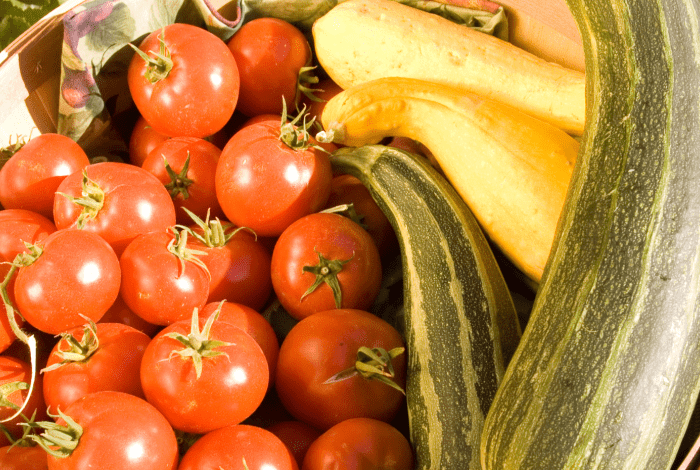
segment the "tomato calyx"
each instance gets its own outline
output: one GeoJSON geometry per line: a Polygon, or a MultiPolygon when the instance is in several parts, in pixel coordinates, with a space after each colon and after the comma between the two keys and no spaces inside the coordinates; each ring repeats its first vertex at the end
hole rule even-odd
{"type": "Polygon", "coordinates": [[[326,213],[334,213],[342,215],[348,218],[362,227],[366,230],[368,229],[367,225],[363,222],[364,218],[364,215],[357,212],[355,209],[354,203],[348,203],[346,204],[342,204],[325,209],[319,212],[326,213]]]}
{"type": "Polygon", "coordinates": [[[0,295],[4,304],[9,323],[12,330],[16,337],[25,344],[29,344],[29,338],[24,331],[22,331],[17,322],[15,316],[16,313],[22,315],[16,311],[8,295],[7,288],[12,278],[18,269],[29,266],[35,262],[43,253],[43,249],[41,245],[24,242],[28,252],[23,252],[16,255],[12,263],[10,263],[10,268],[5,277],[0,285],[0,295]]]}
{"type": "Polygon", "coordinates": [[[307,85],[314,85],[319,83],[318,77],[314,75],[313,71],[316,69],[316,66],[304,66],[299,71],[297,79],[297,89],[295,99],[295,105],[299,103],[302,95],[315,102],[324,102],[324,100],[314,95],[314,93],[324,91],[307,85]]]}
{"type": "Polygon", "coordinates": [[[184,200],[189,198],[188,188],[195,181],[187,177],[190,163],[190,153],[188,150],[184,165],[180,173],[176,173],[172,168],[164,156],[163,160],[166,171],[171,181],[164,186],[168,191],[172,199],[175,199],[180,194],[184,200]]]}
{"type": "Polygon", "coordinates": [[[225,246],[239,231],[244,230],[248,231],[257,239],[257,235],[253,230],[246,227],[237,227],[232,231],[226,231],[235,225],[228,223],[223,225],[218,218],[210,220],[210,214],[207,210],[207,215],[204,221],[184,206],[182,209],[186,211],[195,224],[201,229],[202,233],[196,232],[188,227],[179,226],[204,245],[210,248],[219,248],[225,246]]]}
{"type": "Polygon", "coordinates": [[[148,51],[156,57],[150,56],[132,44],[129,44],[134,50],[147,64],[146,68],[145,77],[151,84],[153,84],[165,79],[169,74],[173,67],[173,63],[170,52],[165,43],[164,32],[164,28],[163,28],[159,37],[159,52],[148,51]]]}
{"type": "Polygon", "coordinates": [[[0,385],[0,407],[9,408],[14,410],[18,410],[19,406],[12,402],[9,398],[10,395],[18,391],[25,390],[29,389],[29,384],[25,382],[21,381],[13,381],[0,385]]]}
{"type": "Polygon", "coordinates": [[[88,177],[86,169],[82,171],[82,184],[81,182],[82,193],[80,197],[76,197],[60,192],[56,193],[65,197],[77,205],[82,207],[81,212],[76,221],[76,228],[83,229],[88,221],[94,219],[103,207],[104,203],[105,193],[96,182],[88,177]]]}
{"type": "Polygon", "coordinates": [[[59,346],[55,354],[61,358],[61,361],[56,363],[41,370],[40,372],[43,373],[57,369],[69,363],[84,362],[88,360],[99,348],[99,339],[97,335],[96,324],[92,320],[88,318],[88,322],[83,329],[83,336],[79,342],[72,334],[65,332],[60,334],[61,339],[68,343],[69,348],[64,350],[59,346]]]}
{"type": "Polygon", "coordinates": [[[227,353],[221,351],[217,351],[216,348],[230,345],[230,343],[213,339],[210,338],[212,324],[218,319],[224,301],[222,301],[217,308],[208,318],[204,326],[200,331],[199,324],[198,308],[194,309],[191,321],[190,333],[186,336],[178,332],[173,332],[163,335],[176,340],[185,346],[183,349],[171,351],[170,358],[180,356],[183,360],[192,359],[195,370],[197,380],[201,375],[202,371],[203,359],[224,355],[228,357],[227,353]]]}
{"type": "Polygon", "coordinates": [[[288,120],[286,101],[283,96],[283,108],[282,112],[279,139],[281,141],[290,148],[298,151],[302,151],[311,148],[319,149],[325,152],[326,150],[312,142],[309,130],[316,118],[306,121],[307,115],[305,105],[291,121],[288,120]]]}
{"type": "Polygon", "coordinates": [[[203,269],[207,274],[210,279],[211,277],[209,270],[203,261],[196,256],[206,255],[206,252],[199,250],[194,250],[187,247],[187,243],[189,230],[185,228],[178,230],[177,226],[171,228],[174,235],[172,240],[167,244],[167,250],[172,254],[177,257],[180,262],[180,276],[184,273],[187,261],[192,262],[203,269]]]}
{"type": "Polygon", "coordinates": [[[405,347],[397,347],[387,351],[383,348],[371,348],[364,346],[358,349],[356,359],[354,365],[337,373],[325,381],[324,384],[332,384],[359,375],[365,379],[370,380],[377,380],[399,391],[405,395],[405,391],[393,380],[395,376],[392,360],[405,352],[405,347]]]}
{"type": "Polygon", "coordinates": [[[68,458],[77,447],[83,432],[83,428],[69,416],[63,413],[59,409],[57,415],[52,415],[47,410],[47,414],[54,419],[60,418],[64,420],[66,424],[61,425],[53,421],[44,421],[23,423],[23,425],[28,426],[34,429],[42,429],[41,434],[29,434],[28,437],[42,448],[49,454],[58,458],[68,458]]]}
{"type": "Polygon", "coordinates": [[[337,276],[342,270],[345,264],[352,260],[352,257],[346,260],[329,259],[319,252],[314,249],[320,262],[316,265],[308,265],[303,267],[302,271],[314,274],[316,277],[311,286],[305,291],[300,300],[302,300],[313,292],[323,283],[327,284],[331,289],[333,293],[336,308],[341,308],[342,304],[342,291],[337,276]]]}
{"type": "Polygon", "coordinates": [[[17,135],[15,143],[13,145],[11,137],[7,146],[0,148],[0,170],[4,165],[5,163],[27,143],[27,138],[23,136],[17,135]]]}

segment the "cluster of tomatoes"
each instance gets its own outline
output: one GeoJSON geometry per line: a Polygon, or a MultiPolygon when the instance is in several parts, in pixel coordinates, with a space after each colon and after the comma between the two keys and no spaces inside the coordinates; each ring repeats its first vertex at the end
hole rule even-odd
{"type": "Polygon", "coordinates": [[[7,315],[0,315],[0,410],[5,448],[0,449],[2,469],[296,469],[412,469],[413,457],[403,424],[406,356],[403,338],[391,325],[368,311],[381,291],[383,261],[397,249],[389,224],[362,184],[350,175],[333,175],[328,151],[311,137],[312,113],[287,119],[287,110],[309,100],[298,94],[312,86],[310,45],[299,30],[280,20],[263,18],[246,23],[227,44],[202,28],[176,23],[150,34],[139,46],[128,72],[129,88],[141,117],[130,135],[130,161],[91,163],[79,145],[59,134],[44,134],[27,141],[0,170],[0,290],[7,315]],[[281,338],[261,312],[278,303],[294,318],[294,327],[281,338]],[[38,356],[25,354],[39,337],[38,356]]]}

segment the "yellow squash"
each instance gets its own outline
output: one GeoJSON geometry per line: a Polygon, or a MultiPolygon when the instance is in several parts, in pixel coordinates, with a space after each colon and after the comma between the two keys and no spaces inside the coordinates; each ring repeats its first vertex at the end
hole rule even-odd
{"type": "Polygon", "coordinates": [[[585,74],[541,59],[507,42],[438,16],[391,0],[349,0],[339,4],[315,22],[312,30],[318,62],[336,83],[345,89],[361,83],[380,78],[396,76],[419,79],[452,85],[503,102],[557,126],[574,135],[582,135],[585,119],[585,74]]]}
{"type": "Polygon", "coordinates": [[[432,153],[448,179],[469,206],[487,235],[515,265],[533,281],[539,282],[551,248],[558,220],[565,198],[579,146],[575,139],[560,129],[496,101],[484,99],[451,86],[414,79],[394,77],[374,80],[345,90],[326,103],[322,116],[324,129],[319,138],[351,146],[358,146],[377,142],[387,136],[409,137],[423,143],[432,153]]]}

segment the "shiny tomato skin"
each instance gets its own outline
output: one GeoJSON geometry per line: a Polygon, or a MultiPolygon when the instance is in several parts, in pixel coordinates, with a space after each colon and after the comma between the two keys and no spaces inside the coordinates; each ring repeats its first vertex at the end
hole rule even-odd
{"type": "Polygon", "coordinates": [[[173,63],[173,67],[164,79],[151,83],[146,77],[147,63],[135,53],[128,69],[127,81],[134,103],[144,118],[157,132],[169,136],[187,136],[204,138],[221,130],[232,116],[239,96],[239,74],[235,59],[224,42],[213,34],[202,28],[182,23],[175,23],[154,31],[144,39],[139,48],[150,56],[160,51],[159,37],[163,34],[165,43],[173,63]]]}
{"type": "MultiPolygon", "coordinates": [[[[79,424],[83,429],[83,433],[75,449],[67,458],[48,456],[49,470],[80,470],[92,468],[103,470],[173,470],[177,468],[178,450],[175,434],[166,419],[151,405],[142,399],[126,393],[110,391],[103,391],[89,394],[75,402],[63,412],[79,424]]],[[[56,422],[65,425],[65,421],[60,417],[56,422]]]]}
{"type": "Polygon", "coordinates": [[[354,418],[338,423],[320,436],[308,449],[301,470],[414,470],[414,460],[413,451],[408,440],[396,429],[384,422],[366,418],[354,418]]]}
{"type": "MultiPolygon", "coordinates": [[[[87,221],[83,229],[98,234],[108,242],[119,256],[130,242],[138,235],[168,228],[176,223],[175,208],[168,192],[156,177],[140,167],[120,162],[104,162],[93,164],[86,168],[87,174],[104,192],[104,204],[95,217],[87,221]]],[[[81,207],[62,195],[56,194],[54,201],[54,220],[58,229],[77,226],[77,220],[82,211],[81,207]]],[[[82,193],[82,172],[76,172],[67,177],[59,186],[58,191],[74,197],[80,197],[82,193]]]]}
{"type": "MultiPolygon", "coordinates": [[[[17,390],[4,397],[16,407],[20,407],[28,399],[27,403],[23,415],[29,417],[36,412],[36,420],[47,419],[45,403],[41,392],[42,386],[42,377],[37,373],[35,380],[34,389],[29,396],[28,390],[17,390]]],[[[28,387],[31,383],[31,363],[20,359],[2,355],[0,359],[0,386],[15,382],[24,382],[28,387]]],[[[4,422],[16,413],[16,408],[5,406],[0,406],[0,419],[14,439],[18,439],[22,436],[24,427],[19,424],[25,420],[20,416],[4,422]]],[[[0,437],[0,446],[8,445],[9,441],[3,433],[0,437]]]]}
{"type": "Polygon", "coordinates": [[[122,299],[133,312],[149,323],[157,325],[168,325],[177,321],[190,318],[194,308],[200,308],[205,305],[209,291],[209,279],[205,269],[191,261],[185,261],[183,266],[180,259],[168,250],[168,246],[175,236],[169,231],[158,231],[140,235],[127,246],[120,259],[122,278],[120,293],[122,299]]]}
{"type": "Polygon", "coordinates": [[[193,444],[183,457],[177,470],[212,470],[246,468],[250,470],[298,470],[298,466],[292,454],[283,442],[268,430],[250,425],[241,424],[224,427],[206,434],[193,444]],[[246,467],[242,466],[244,459],[246,467]]]}
{"type": "Polygon", "coordinates": [[[129,141],[129,163],[136,166],[141,166],[153,149],[170,137],[162,134],[158,132],[147,122],[143,116],[139,116],[132,130],[129,141]]]}
{"type": "Polygon", "coordinates": [[[208,318],[217,308],[221,307],[218,321],[229,323],[240,328],[252,337],[261,348],[267,360],[269,375],[268,388],[272,386],[274,380],[277,360],[279,352],[279,342],[274,330],[269,322],[257,311],[245,305],[231,302],[210,302],[202,310],[200,314],[200,318],[208,318]]]}
{"type": "Polygon", "coordinates": [[[246,23],[236,32],[228,42],[228,47],[232,52],[238,66],[240,75],[240,93],[237,110],[250,117],[262,114],[273,114],[280,115],[282,111],[282,96],[286,101],[287,109],[294,109],[298,76],[301,68],[311,63],[311,48],[305,36],[298,28],[283,20],[274,18],[257,18],[246,23]]]}
{"type": "MultiPolygon", "coordinates": [[[[90,393],[107,390],[125,392],[145,399],[140,382],[140,362],[150,338],[144,333],[126,325],[114,323],[97,323],[98,350],[83,362],[69,362],[56,369],[43,372],[43,394],[46,405],[54,415],[58,409],[64,410],[76,400],[90,393]]],[[[62,358],[58,353],[59,349],[65,351],[70,350],[70,346],[65,339],[60,339],[52,349],[46,365],[48,367],[61,362],[62,358]]],[[[78,327],[67,332],[78,341],[82,340],[84,333],[84,327],[78,327]]]]}
{"type": "Polygon", "coordinates": [[[280,125],[267,120],[244,127],[235,134],[223,149],[216,172],[216,187],[217,197],[228,220],[237,226],[250,228],[259,236],[278,236],[288,226],[300,217],[320,210],[326,202],[329,194],[332,171],[329,156],[319,149],[294,150],[279,140],[280,125]]]}
{"type": "MultiPolygon", "coordinates": [[[[281,402],[294,417],[319,429],[324,430],[346,419],[358,417],[366,417],[389,422],[395,415],[404,401],[404,395],[399,391],[377,380],[369,380],[358,375],[332,383],[324,383],[330,378],[354,365],[359,347],[391,349],[405,346],[398,332],[386,322],[373,314],[364,311],[351,309],[335,309],[314,314],[304,319],[292,328],[281,345],[278,359],[275,386],[281,402]]],[[[394,382],[403,389],[405,385],[406,369],[406,356],[402,353],[392,360],[395,373],[394,382]]]]}
{"type": "Polygon", "coordinates": [[[14,290],[17,307],[27,322],[39,330],[54,335],[85,323],[85,316],[97,323],[113,303],[119,293],[121,278],[119,260],[110,245],[98,235],[84,230],[74,229],[57,230],[42,242],[43,252],[34,263],[18,270],[14,290]]]}
{"type": "Polygon", "coordinates": [[[301,468],[306,453],[311,444],[321,435],[321,431],[304,422],[291,420],[293,421],[282,421],[273,424],[266,428],[284,442],[293,454],[298,465],[301,468]]]}
{"type": "Polygon", "coordinates": [[[324,282],[311,293],[304,297],[305,293],[316,279],[316,275],[310,272],[304,272],[303,267],[319,265],[319,254],[330,260],[337,260],[345,262],[337,276],[342,296],[341,308],[369,309],[381,288],[382,271],[380,255],[372,238],[361,226],[344,216],[332,213],[314,213],[301,218],[288,227],[278,239],[272,254],[271,274],[274,292],[282,305],[293,318],[301,319],[320,311],[337,308],[331,287],[324,282]]]}
{"type": "MultiPolygon", "coordinates": [[[[192,359],[179,356],[175,353],[184,348],[181,342],[165,335],[175,332],[188,335],[190,331],[190,319],[171,324],[156,335],[146,349],[141,363],[141,382],[146,397],[168,420],[175,429],[192,433],[201,434],[230,425],[240,423],[251,415],[263,400],[267,389],[269,371],[264,353],[254,339],[240,328],[222,321],[215,321],[211,329],[210,339],[231,343],[215,349],[226,354],[213,357],[203,357],[201,374],[198,378],[192,359]]],[[[200,318],[200,329],[206,319],[200,318]]]]}
{"type": "Polygon", "coordinates": [[[208,212],[212,219],[223,217],[223,213],[216,197],[215,182],[215,173],[221,150],[213,144],[203,139],[192,137],[172,137],[154,148],[142,165],[143,168],[154,175],[165,185],[172,182],[165,166],[165,161],[178,176],[182,171],[189,155],[190,161],[185,177],[192,181],[187,185],[186,192],[175,192],[172,198],[176,211],[176,217],[179,224],[187,225],[192,223],[192,219],[182,208],[187,208],[202,220],[206,219],[208,212]]]}
{"type": "Polygon", "coordinates": [[[67,136],[53,133],[37,135],[24,145],[18,152],[14,154],[0,170],[0,204],[6,209],[24,209],[34,211],[48,218],[53,218],[53,207],[54,193],[62,182],[67,176],[88,166],[90,162],[86,154],[78,144],[67,136]]]}

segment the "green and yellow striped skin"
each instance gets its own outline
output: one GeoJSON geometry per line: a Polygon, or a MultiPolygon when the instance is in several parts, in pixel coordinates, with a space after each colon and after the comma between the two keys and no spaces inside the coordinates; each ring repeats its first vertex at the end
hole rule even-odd
{"type": "Polygon", "coordinates": [[[332,160],[335,170],[355,175],[362,180],[393,225],[401,246],[404,290],[404,313],[400,327],[406,337],[408,361],[407,399],[412,442],[417,456],[417,469],[479,469],[479,439],[485,417],[502,377],[505,366],[519,340],[520,329],[511,297],[489,245],[472,215],[456,192],[424,159],[393,148],[373,145],[356,148],[345,148],[333,153],[332,160]]]}
{"type": "Polygon", "coordinates": [[[586,53],[587,97],[587,126],[555,241],[524,336],[510,364],[487,417],[482,438],[483,470],[568,469],[662,470],[671,467],[700,389],[700,98],[700,4],[692,0],[568,0],[581,31],[586,53]]]}

